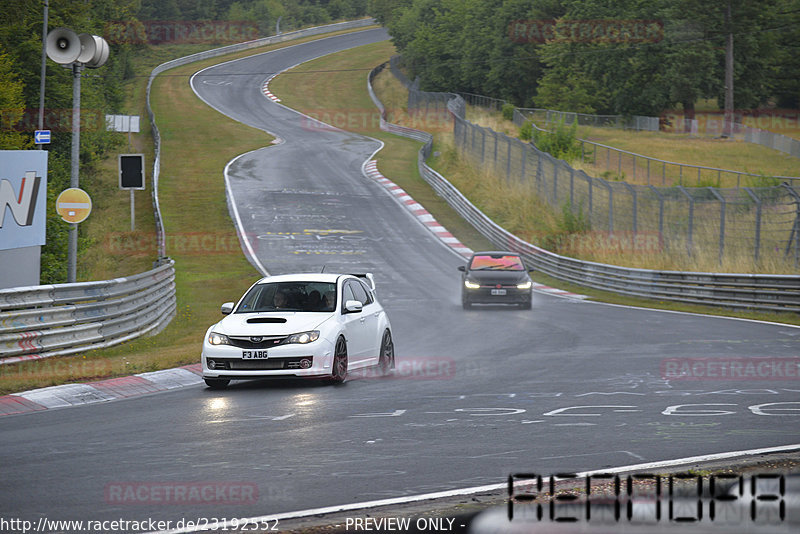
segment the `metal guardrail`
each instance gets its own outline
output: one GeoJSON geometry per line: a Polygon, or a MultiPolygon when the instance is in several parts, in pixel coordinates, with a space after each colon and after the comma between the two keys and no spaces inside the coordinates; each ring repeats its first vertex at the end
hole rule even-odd
{"type": "Polygon", "coordinates": [[[158,192],[160,169],[160,134],[156,124],[150,101],[152,83],[158,74],[171,69],[201,60],[213,58],[218,56],[300,38],[326,33],[369,26],[377,23],[374,19],[370,18],[304,29],[226,46],[193,54],[162,63],[152,70],[148,80],[146,91],[146,107],[154,140],[154,160],[152,178],[153,186],[152,191],[156,228],[158,257],[166,257],[165,244],[165,235],[159,203],[158,192]]]}
{"type": "Polygon", "coordinates": [[[152,70],[147,84],[146,105],[154,138],[155,150],[153,173],[153,201],[157,231],[158,266],[150,271],[128,277],[103,281],[11,288],[0,291],[0,365],[69,354],[112,346],[148,334],[159,333],[176,314],[176,306],[174,261],[166,257],[165,235],[158,195],[161,139],[150,103],[152,83],[157,75],[167,70],[200,60],[280,42],[325,33],[368,26],[376,22],[372,19],[362,19],[301,30],[223,47],[187,56],[163,63],[152,70]]]}
{"type": "Polygon", "coordinates": [[[112,280],[26,287],[0,290],[0,365],[109,347],[146,334],[156,334],[168,324],[176,312],[174,260],[167,260],[164,264],[144,273],[112,280]]]}
{"type": "MultiPolygon", "coordinates": [[[[424,162],[431,150],[433,138],[431,134],[385,122],[385,108],[372,90],[372,80],[387,64],[382,64],[371,71],[368,78],[369,94],[381,113],[381,129],[425,142],[419,153],[418,164],[420,174],[449,205],[498,248],[517,251],[523,256],[527,264],[557,279],[592,288],[633,296],[698,304],[778,311],[800,312],[800,275],[771,275],[662,271],[628,268],[580,260],[558,255],[520,239],[495,223],[471,202],[451,183],[424,162]]],[[[474,126],[464,118],[465,102],[459,95],[451,94],[447,106],[455,121],[454,128],[459,122],[474,126]]]]}

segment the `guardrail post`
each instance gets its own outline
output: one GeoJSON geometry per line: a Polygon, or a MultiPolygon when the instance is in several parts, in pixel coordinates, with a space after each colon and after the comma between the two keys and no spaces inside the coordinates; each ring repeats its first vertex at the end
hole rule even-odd
{"type": "Polygon", "coordinates": [[[712,193],[720,202],[720,227],[719,250],[719,256],[718,261],[721,265],[724,251],[725,221],[726,203],[724,198],[712,187],[707,187],[712,193]]]}
{"type": "Polygon", "coordinates": [[[691,257],[693,254],[693,225],[694,203],[694,199],[686,190],[682,185],[677,186],[678,190],[682,192],[687,198],[689,202],[688,230],[687,241],[687,254],[691,257]]]}
{"type": "Polygon", "coordinates": [[[509,138],[504,136],[507,144],[507,170],[506,175],[507,181],[510,180],[511,168],[511,143],[509,138]]]}
{"type": "Polygon", "coordinates": [[[793,238],[795,242],[795,268],[797,268],[800,263],[800,195],[787,183],[785,182],[781,184],[795,200],[796,213],[791,234],[786,246],[785,256],[787,256],[791,248],[793,238]]]}
{"type": "Polygon", "coordinates": [[[758,263],[760,248],[760,227],[761,223],[762,201],[750,188],[745,187],[744,190],[751,198],[755,202],[756,206],[755,234],[754,253],[754,262],[758,263]]]}
{"type": "Polygon", "coordinates": [[[661,242],[663,239],[663,228],[664,206],[664,198],[662,194],[658,191],[659,190],[652,185],[648,187],[655,193],[659,200],[659,214],[658,223],[659,241],[661,242]]]}
{"type": "Polygon", "coordinates": [[[613,189],[609,183],[605,180],[601,178],[597,178],[598,181],[607,188],[609,197],[608,208],[608,233],[609,235],[613,234],[614,221],[613,216],[613,189]]]}
{"type": "Polygon", "coordinates": [[[499,135],[497,132],[493,132],[494,146],[494,168],[497,169],[498,161],[498,143],[499,135]]]}
{"type": "Polygon", "coordinates": [[[482,136],[481,155],[481,163],[483,164],[485,160],[485,149],[486,137],[486,133],[485,129],[481,129],[482,136]]]}
{"type": "Polygon", "coordinates": [[[554,170],[553,175],[553,206],[557,206],[557,193],[558,171],[558,166],[559,168],[558,160],[554,158],[553,161],[553,166],[554,170]]]}
{"type": "Polygon", "coordinates": [[[570,165],[570,195],[569,200],[571,209],[574,209],[574,174],[575,170],[570,165]]]}
{"type": "Polygon", "coordinates": [[[632,226],[634,237],[636,236],[637,232],[637,195],[635,189],[631,184],[627,182],[623,182],[623,185],[627,188],[631,195],[632,199],[632,208],[633,212],[632,217],[632,226]]]}

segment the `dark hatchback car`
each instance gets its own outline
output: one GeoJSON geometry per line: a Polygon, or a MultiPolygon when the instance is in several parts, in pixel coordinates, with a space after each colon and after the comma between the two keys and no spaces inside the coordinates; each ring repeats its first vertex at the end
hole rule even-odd
{"type": "Polygon", "coordinates": [[[494,304],[516,304],[525,309],[531,309],[532,290],[532,281],[522,260],[518,254],[511,252],[495,251],[475,252],[466,266],[459,266],[459,270],[463,272],[462,279],[462,304],[464,309],[469,309],[473,303],[494,304]]]}

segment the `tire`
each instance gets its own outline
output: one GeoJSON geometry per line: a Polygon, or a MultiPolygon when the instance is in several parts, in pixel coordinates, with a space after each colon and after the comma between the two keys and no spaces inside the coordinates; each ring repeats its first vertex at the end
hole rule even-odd
{"type": "Polygon", "coordinates": [[[230,380],[226,379],[204,378],[204,380],[208,388],[216,390],[224,389],[230,384],[230,380]]]}
{"type": "Polygon", "coordinates": [[[462,295],[462,308],[465,310],[470,310],[472,306],[469,300],[466,296],[462,295]]]}
{"type": "Polygon", "coordinates": [[[393,343],[390,331],[386,330],[383,335],[380,350],[379,361],[378,365],[380,376],[387,376],[395,367],[395,360],[393,343]]]}
{"type": "Polygon", "coordinates": [[[524,303],[523,303],[519,306],[524,310],[531,310],[532,308],[532,302],[533,301],[529,300],[524,303]]]}
{"type": "Polygon", "coordinates": [[[346,379],[348,362],[346,342],[343,337],[339,337],[335,346],[334,355],[331,374],[330,383],[335,384],[342,384],[346,379]]]}

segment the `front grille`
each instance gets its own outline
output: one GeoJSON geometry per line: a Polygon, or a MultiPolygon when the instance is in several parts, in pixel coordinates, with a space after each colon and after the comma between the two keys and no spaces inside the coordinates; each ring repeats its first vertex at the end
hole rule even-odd
{"type": "Polygon", "coordinates": [[[246,349],[267,349],[282,344],[288,336],[262,336],[262,341],[256,343],[256,342],[251,341],[251,337],[233,337],[229,336],[229,342],[236,347],[246,349]]]}
{"type": "Polygon", "coordinates": [[[270,370],[293,369],[302,369],[311,367],[313,364],[313,356],[305,356],[303,357],[281,358],[254,359],[212,358],[208,360],[208,365],[210,369],[217,370],[270,370]],[[304,360],[308,361],[304,367],[301,362],[304,360]],[[210,365],[213,361],[213,367],[210,365]]]}

